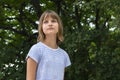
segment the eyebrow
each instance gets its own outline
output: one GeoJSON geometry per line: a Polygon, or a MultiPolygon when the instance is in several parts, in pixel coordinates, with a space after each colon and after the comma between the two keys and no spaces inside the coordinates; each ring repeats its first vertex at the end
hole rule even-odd
{"type": "Polygon", "coordinates": [[[44,16],[44,20],[45,19],[49,17],[54,18],[52,19],[57,19],[57,17],[55,15],[51,14],[47,14],[44,16]]]}
{"type": "MultiPolygon", "coordinates": [[[[43,18],[43,21],[48,20],[46,17],[44,20],[43,18]]],[[[58,19],[52,18],[53,20],[57,20],[58,19]]]]}

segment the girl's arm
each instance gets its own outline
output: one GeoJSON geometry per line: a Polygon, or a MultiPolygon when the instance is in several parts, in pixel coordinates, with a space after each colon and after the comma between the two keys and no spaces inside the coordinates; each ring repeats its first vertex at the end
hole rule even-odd
{"type": "Polygon", "coordinates": [[[27,73],[26,77],[26,80],[36,80],[36,72],[37,64],[33,59],[29,57],[27,60],[27,70],[26,75],[27,73]]]}

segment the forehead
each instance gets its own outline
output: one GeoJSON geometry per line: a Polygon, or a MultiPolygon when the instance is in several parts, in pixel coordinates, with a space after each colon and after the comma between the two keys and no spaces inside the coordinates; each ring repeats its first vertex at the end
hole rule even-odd
{"type": "Polygon", "coordinates": [[[43,20],[45,20],[49,18],[56,19],[57,19],[57,16],[55,14],[51,13],[46,13],[44,16],[43,20]]]}

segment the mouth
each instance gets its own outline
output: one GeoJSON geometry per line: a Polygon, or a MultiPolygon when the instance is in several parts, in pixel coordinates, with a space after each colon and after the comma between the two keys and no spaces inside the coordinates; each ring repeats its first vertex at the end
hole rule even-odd
{"type": "Polygon", "coordinates": [[[51,30],[55,28],[53,28],[48,28],[48,30],[51,30]]]}

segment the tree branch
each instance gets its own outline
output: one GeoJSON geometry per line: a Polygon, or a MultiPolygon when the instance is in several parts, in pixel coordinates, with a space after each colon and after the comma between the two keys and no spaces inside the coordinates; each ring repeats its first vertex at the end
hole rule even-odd
{"type": "Polygon", "coordinates": [[[22,35],[27,36],[28,36],[28,33],[27,35],[25,31],[19,31],[15,29],[14,30],[11,26],[7,27],[9,26],[0,26],[0,29],[5,30],[9,30],[22,35]]]}
{"type": "Polygon", "coordinates": [[[99,13],[100,12],[98,8],[96,8],[96,16],[95,23],[96,29],[99,29],[99,25],[98,22],[100,18],[99,13]]]}
{"type": "MultiPolygon", "coordinates": [[[[80,24],[80,17],[78,13],[78,7],[79,6],[75,5],[75,16],[78,27],[82,26],[80,24]]],[[[80,30],[82,30],[81,28],[80,30]]]]}
{"type": "Polygon", "coordinates": [[[39,0],[30,0],[30,2],[33,6],[34,7],[37,14],[38,18],[41,16],[42,12],[39,0]]]}

